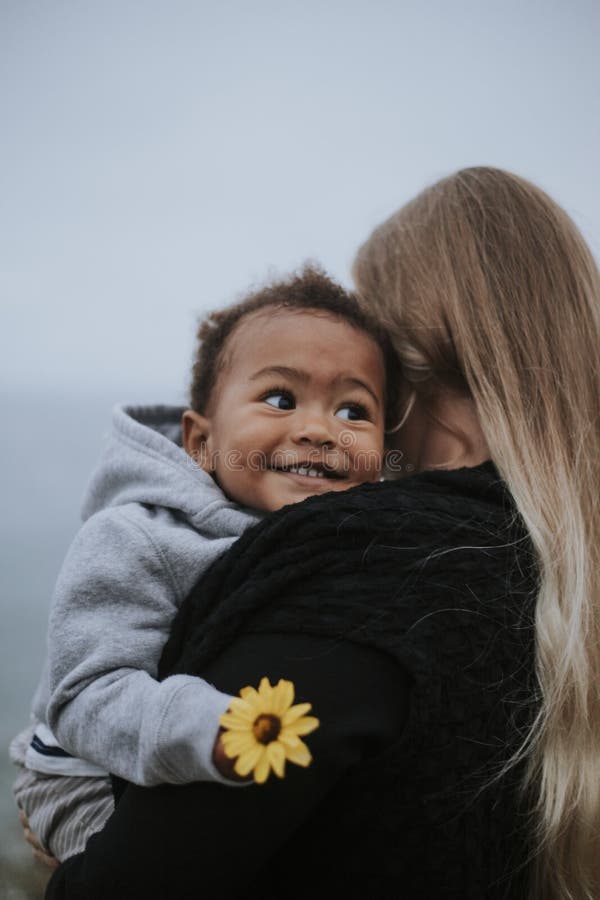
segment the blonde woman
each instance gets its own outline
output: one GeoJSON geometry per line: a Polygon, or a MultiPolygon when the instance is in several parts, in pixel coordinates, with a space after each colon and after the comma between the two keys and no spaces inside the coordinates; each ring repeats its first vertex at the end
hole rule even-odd
{"type": "MultiPolygon", "coordinates": [[[[590,253],[570,219],[538,188],[504,171],[467,169],[429,188],[375,231],[357,254],[354,275],[361,300],[380,315],[396,346],[404,373],[404,406],[389,466],[410,477],[323,495],[273,514],[241,538],[188,598],[163,654],[162,673],[197,672],[231,694],[266,677],[294,680],[297,699],[311,701],[321,726],[306,738],[314,760],[308,769],[288,766],[284,777],[238,790],[210,784],[146,789],[127,786],[105,830],[53,875],[49,900],[191,897],[296,898],[355,897],[454,900],[596,900],[600,895],[600,727],[599,466],[600,278],[590,253]]],[[[263,710],[250,727],[254,755],[279,753],[277,711],[263,710]],[[268,737],[257,727],[265,712],[274,714],[268,737]]],[[[306,436],[311,447],[343,456],[343,449],[306,436]]]]}
{"type": "Polygon", "coordinates": [[[477,449],[485,446],[509,489],[534,546],[539,575],[535,625],[535,661],[540,703],[537,716],[519,751],[529,760],[526,781],[535,800],[535,841],[537,848],[537,898],[600,898],[600,490],[600,276],[593,257],[572,221],[546,194],[520,177],[492,168],[466,169],[428,189],[377,229],[356,256],[354,275],[359,292],[390,328],[404,368],[411,411],[398,440],[420,468],[427,466],[434,435],[448,442],[448,461],[460,439],[457,424],[477,449]]]}

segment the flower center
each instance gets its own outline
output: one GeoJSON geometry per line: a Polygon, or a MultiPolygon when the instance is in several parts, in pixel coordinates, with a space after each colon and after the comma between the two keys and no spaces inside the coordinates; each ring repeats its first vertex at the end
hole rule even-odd
{"type": "Polygon", "coordinates": [[[265,745],[277,739],[281,730],[281,722],[278,716],[270,714],[260,714],[253,723],[253,732],[257,741],[265,745]]]}

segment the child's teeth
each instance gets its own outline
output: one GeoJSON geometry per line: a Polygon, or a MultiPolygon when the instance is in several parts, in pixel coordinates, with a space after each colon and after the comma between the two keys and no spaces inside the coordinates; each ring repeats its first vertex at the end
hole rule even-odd
{"type": "Polygon", "coordinates": [[[311,467],[305,466],[290,466],[288,470],[290,472],[306,476],[323,478],[325,474],[321,471],[311,467]]]}

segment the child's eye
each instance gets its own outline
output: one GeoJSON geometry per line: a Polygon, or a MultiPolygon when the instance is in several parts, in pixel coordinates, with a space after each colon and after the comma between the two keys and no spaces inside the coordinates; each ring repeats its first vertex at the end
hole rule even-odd
{"type": "Polygon", "coordinates": [[[290,410],[295,408],[295,402],[293,397],[289,392],[281,391],[274,391],[261,398],[270,405],[282,410],[290,410]]]}
{"type": "Polygon", "coordinates": [[[369,419],[369,414],[366,408],[360,404],[348,404],[342,407],[337,411],[336,415],[342,418],[355,421],[369,419]]]}

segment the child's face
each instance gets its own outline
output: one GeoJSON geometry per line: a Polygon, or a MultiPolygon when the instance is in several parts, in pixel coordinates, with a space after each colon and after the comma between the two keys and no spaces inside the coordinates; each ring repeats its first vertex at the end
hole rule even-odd
{"type": "Polygon", "coordinates": [[[224,370],[219,374],[206,417],[187,410],[184,416],[184,447],[213,475],[224,492],[238,503],[269,512],[314,494],[343,490],[380,477],[383,449],[385,369],[381,350],[371,337],[346,322],[323,312],[265,309],[244,318],[227,341],[224,370]]]}

